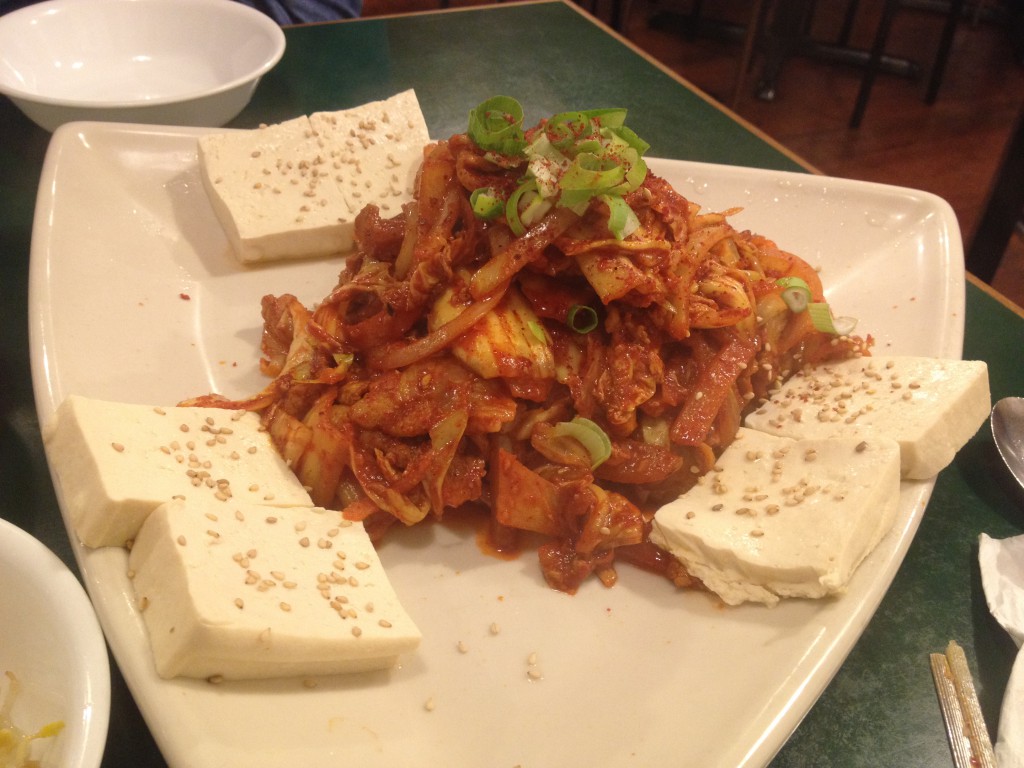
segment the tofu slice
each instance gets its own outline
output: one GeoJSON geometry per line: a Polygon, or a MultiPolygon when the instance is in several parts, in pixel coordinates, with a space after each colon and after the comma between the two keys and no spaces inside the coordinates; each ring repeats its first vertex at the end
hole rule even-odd
{"type": "Polygon", "coordinates": [[[886,437],[847,438],[794,441],[741,427],[735,442],[722,453],[713,471],[687,493],[655,512],[650,539],[673,555],[726,603],[733,606],[748,601],[774,605],[783,597],[819,598],[843,593],[856,568],[894,524],[900,489],[900,455],[898,443],[886,437]]]}
{"type": "Polygon", "coordinates": [[[747,427],[790,438],[811,438],[887,436],[900,442],[902,474],[906,479],[929,479],[951,463],[957,451],[975,434],[988,417],[991,407],[987,365],[983,362],[911,357],[863,357],[806,369],[791,377],[769,401],[744,419],[747,427]]]}
{"type": "Polygon", "coordinates": [[[378,204],[384,216],[399,214],[402,205],[410,201],[424,146],[430,139],[414,90],[407,90],[388,99],[337,112],[323,112],[252,130],[216,133],[200,137],[198,144],[200,170],[210,201],[239,261],[247,264],[288,258],[329,256],[349,250],[353,243],[355,216],[369,203],[378,204]]]}
{"type": "Polygon", "coordinates": [[[182,677],[224,680],[336,674],[390,668],[401,654],[413,651],[421,640],[420,632],[400,605],[363,525],[343,520],[340,513],[310,506],[275,509],[253,503],[219,503],[206,496],[190,501],[173,501],[160,506],[144,523],[130,552],[129,563],[137,604],[148,631],[157,672],[162,678],[182,677]]]}
{"type": "Polygon", "coordinates": [[[277,452],[255,413],[209,408],[160,407],[118,403],[70,395],[58,409],[55,428],[46,437],[49,456],[76,535],[88,547],[121,546],[134,539],[144,520],[160,505],[175,498],[194,500],[206,499],[225,507],[228,501],[248,501],[270,506],[312,505],[311,498],[277,452]]]}

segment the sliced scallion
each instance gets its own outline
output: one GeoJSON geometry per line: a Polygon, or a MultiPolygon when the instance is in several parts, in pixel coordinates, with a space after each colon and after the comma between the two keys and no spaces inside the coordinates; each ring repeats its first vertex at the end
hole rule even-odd
{"type": "Polygon", "coordinates": [[[599,317],[597,311],[590,306],[577,304],[573,304],[568,311],[566,319],[566,324],[574,331],[581,334],[589,333],[597,328],[599,321],[599,317]]]}
{"type": "Polygon", "coordinates": [[[777,280],[776,284],[782,288],[780,296],[792,312],[797,313],[806,310],[813,299],[812,293],[806,281],[798,277],[785,277],[777,280]]]}
{"type": "Polygon", "coordinates": [[[505,205],[505,211],[506,221],[515,236],[522,236],[526,232],[527,223],[523,221],[520,208],[531,200],[525,196],[534,197],[538,195],[537,180],[532,178],[523,182],[509,197],[505,205]]]}
{"type": "Polygon", "coordinates": [[[471,193],[470,198],[470,204],[474,214],[478,218],[482,220],[490,220],[500,215],[504,207],[504,203],[495,191],[491,188],[478,188],[471,193]]]}
{"type": "Polygon", "coordinates": [[[856,318],[846,317],[834,317],[828,304],[824,302],[812,302],[807,307],[807,311],[815,328],[820,331],[840,336],[846,336],[853,332],[857,322],[856,318]]]}
{"type": "Polygon", "coordinates": [[[603,195],[602,200],[609,206],[608,228],[617,240],[623,240],[635,231],[640,225],[639,219],[624,198],[617,196],[603,195]]]}
{"type": "Polygon", "coordinates": [[[577,416],[572,421],[560,422],[554,426],[552,434],[557,437],[572,437],[579,441],[591,456],[591,469],[596,468],[610,457],[612,446],[609,436],[592,420],[577,416]]]}
{"type": "Polygon", "coordinates": [[[469,112],[468,136],[482,149],[505,155],[519,155],[525,147],[526,143],[522,126],[523,120],[523,108],[515,98],[504,96],[495,96],[483,102],[469,112]]]}

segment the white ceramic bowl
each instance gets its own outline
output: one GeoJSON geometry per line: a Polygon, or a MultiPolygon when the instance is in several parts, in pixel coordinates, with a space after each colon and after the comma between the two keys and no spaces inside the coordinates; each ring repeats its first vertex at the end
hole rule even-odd
{"type": "Polygon", "coordinates": [[[219,127],[234,118],[248,103],[261,77],[279,61],[286,47],[282,30],[269,16],[232,0],[49,0],[0,16],[0,93],[7,95],[32,120],[50,132],[63,123],[82,120],[219,127]]]}
{"type": "Polygon", "coordinates": [[[8,521],[0,519],[0,698],[9,692],[6,670],[16,674],[21,689],[15,699],[11,716],[15,726],[30,733],[57,719],[66,724],[57,736],[34,742],[32,756],[40,760],[41,768],[95,768],[100,765],[106,741],[110,706],[110,672],[106,646],[96,615],[83,587],[61,560],[40,542],[8,521]]]}

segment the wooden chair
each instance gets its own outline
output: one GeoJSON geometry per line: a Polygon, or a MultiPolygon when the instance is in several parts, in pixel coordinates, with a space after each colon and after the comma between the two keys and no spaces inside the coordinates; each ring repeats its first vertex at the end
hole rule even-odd
{"type": "MultiPolygon", "coordinates": [[[[886,0],[881,19],[874,38],[869,57],[850,122],[851,129],[859,127],[863,119],[873,85],[879,71],[881,61],[892,24],[899,9],[904,3],[900,0],[886,0]]],[[[963,13],[966,0],[950,0],[945,22],[936,55],[932,65],[925,97],[926,103],[931,104],[935,102],[944,75],[955,34],[957,25],[963,13]]],[[[854,10],[857,2],[852,3],[854,10]]]]}
{"type": "Polygon", "coordinates": [[[965,255],[966,270],[985,282],[991,282],[1005,253],[1015,228],[1024,216],[1024,107],[1022,107],[1006,146],[989,191],[989,195],[978,224],[965,255]]]}

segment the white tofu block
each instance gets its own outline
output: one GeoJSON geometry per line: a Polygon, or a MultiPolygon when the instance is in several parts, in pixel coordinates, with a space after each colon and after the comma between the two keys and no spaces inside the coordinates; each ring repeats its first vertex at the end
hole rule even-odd
{"type": "Polygon", "coordinates": [[[53,468],[76,535],[86,547],[122,546],[134,538],[145,518],[160,505],[175,498],[208,499],[224,505],[228,500],[251,501],[272,506],[311,505],[308,494],[277,452],[255,413],[209,408],[185,408],[127,404],[70,396],[58,408],[56,426],[46,438],[49,459],[53,468]]]}
{"type": "Polygon", "coordinates": [[[245,503],[218,504],[207,497],[191,502],[174,501],[159,507],[143,524],[128,558],[138,607],[148,630],[157,673],[164,678],[244,679],[324,675],[382,669],[393,666],[399,655],[413,651],[422,639],[419,631],[400,605],[362,524],[344,521],[339,512],[310,507],[276,509],[245,503]]]}
{"type": "Polygon", "coordinates": [[[288,258],[329,256],[352,249],[355,217],[369,202],[379,206],[384,217],[398,214],[403,204],[410,201],[424,146],[429,140],[426,125],[413,90],[404,91],[388,99],[337,112],[323,112],[248,131],[233,131],[204,135],[198,142],[201,175],[211,203],[238,259],[245,264],[288,258]]]}
{"type": "Polygon", "coordinates": [[[906,479],[929,479],[951,463],[957,451],[975,434],[988,417],[991,407],[987,366],[984,362],[911,357],[865,357],[804,369],[786,382],[770,401],[745,418],[745,426],[784,437],[810,438],[887,436],[899,442],[901,451],[901,474],[906,479]]]}
{"type": "Polygon", "coordinates": [[[688,492],[656,512],[650,539],[673,555],[725,603],[734,605],[749,601],[772,605],[785,597],[818,598],[843,593],[856,568],[894,524],[899,496],[899,445],[885,437],[792,441],[741,427],[736,441],[723,452],[713,470],[688,492]]]}

